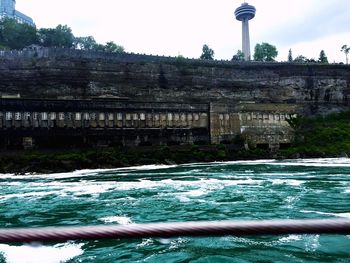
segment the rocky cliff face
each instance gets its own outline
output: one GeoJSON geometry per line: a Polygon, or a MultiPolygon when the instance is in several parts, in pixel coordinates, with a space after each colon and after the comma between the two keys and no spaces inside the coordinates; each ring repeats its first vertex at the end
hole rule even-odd
{"type": "Polygon", "coordinates": [[[224,103],[250,102],[265,103],[295,103],[299,105],[299,110],[306,114],[321,113],[342,110],[350,104],[350,67],[345,65],[294,64],[280,63],[225,63],[205,62],[194,60],[165,59],[142,56],[133,57],[128,55],[121,58],[115,57],[84,56],[46,55],[35,54],[31,56],[0,56],[0,92],[1,96],[20,94],[21,98],[58,98],[85,99],[99,97],[107,97],[143,101],[159,102],[163,101],[197,103],[217,102],[224,103]]]}

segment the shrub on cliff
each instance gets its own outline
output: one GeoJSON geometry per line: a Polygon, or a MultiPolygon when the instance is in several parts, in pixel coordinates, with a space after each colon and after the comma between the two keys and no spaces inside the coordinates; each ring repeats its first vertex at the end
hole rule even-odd
{"type": "Polygon", "coordinates": [[[38,43],[38,39],[37,32],[36,28],[24,23],[22,24],[13,19],[8,18],[4,18],[0,20],[0,49],[22,49],[27,46],[38,43]]]}
{"type": "Polygon", "coordinates": [[[282,156],[291,157],[297,153],[298,153],[305,157],[334,157],[346,154],[350,155],[350,111],[333,114],[324,117],[322,116],[317,116],[313,118],[300,118],[298,121],[297,134],[296,139],[291,149],[283,150],[281,152],[282,156]]]}

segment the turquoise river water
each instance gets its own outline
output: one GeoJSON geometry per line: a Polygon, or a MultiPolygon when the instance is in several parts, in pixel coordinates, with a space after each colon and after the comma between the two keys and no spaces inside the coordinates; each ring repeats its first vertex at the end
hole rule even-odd
{"type": "MultiPolygon", "coordinates": [[[[350,218],[350,159],[314,159],[304,160],[275,161],[271,160],[164,166],[148,166],[109,170],[79,171],[71,173],[46,175],[22,175],[0,174],[0,228],[21,227],[68,226],[106,224],[125,224],[173,221],[232,220],[336,218],[350,218]]],[[[42,263],[63,262],[248,262],[350,262],[350,236],[322,235],[286,235],[284,236],[266,236],[251,238],[228,236],[224,237],[159,239],[149,238],[137,240],[74,241],[56,244],[0,244],[0,262],[38,262],[42,263]]]]}

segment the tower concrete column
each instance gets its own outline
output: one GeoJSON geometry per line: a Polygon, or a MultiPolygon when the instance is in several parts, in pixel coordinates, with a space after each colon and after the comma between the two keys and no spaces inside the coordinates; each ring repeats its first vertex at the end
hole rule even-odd
{"type": "Polygon", "coordinates": [[[242,51],[244,54],[245,60],[247,61],[251,59],[250,44],[249,27],[249,23],[247,19],[246,19],[242,21],[242,51]]]}
{"type": "Polygon", "coordinates": [[[255,7],[247,4],[248,3],[243,3],[242,5],[235,10],[235,13],[236,19],[242,22],[242,52],[244,53],[244,57],[247,62],[251,59],[250,44],[249,24],[249,20],[253,19],[255,16],[256,11],[255,7]]]}

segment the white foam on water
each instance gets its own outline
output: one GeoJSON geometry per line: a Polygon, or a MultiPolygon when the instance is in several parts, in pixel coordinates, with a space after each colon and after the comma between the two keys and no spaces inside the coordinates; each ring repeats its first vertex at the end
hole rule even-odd
{"type": "Polygon", "coordinates": [[[154,239],[150,238],[146,239],[143,239],[141,243],[139,244],[137,244],[136,249],[138,249],[146,247],[154,244],[154,239]]]}
{"type": "Polygon", "coordinates": [[[131,219],[131,218],[124,216],[107,216],[109,217],[105,217],[98,219],[101,221],[102,221],[106,223],[117,223],[121,225],[128,225],[133,223],[131,219]]]}
{"type": "MultiPolygon", "coordinates": [[[[208,191],[219,189],[224,187],[225,184],[229,183],[229,180],[224,181],[215,179],[201,179],[193,181],[186,180],[182,181],[169,179],[159,181],[155,181],[146,179],[142,179],[137,181],[123,181],[119,182],[117,181],[113,182],[109,181],[92,181],[84,180],[76,182],[48,181],[35,183],[31,182],[23,185],[20,193],[4,195],[0,197],[0,201],[7,200],[11,198],[31,198],[35,199],[42,198],[49,195],[64,196],[72,196],[79,198],[85,195],[90,195],[97,197],[103,193],[111,191],[123,191],[143,189],[168,188],[172,188],[176,190],[183,191],[201,190],[208,191]]],[[[195,193],[188,193],[190,194],[199,195],[195,193]]],[[[245,180],[241,181],[245,183],[245,180]]]]}
{"type": "Polygon", "coordinates": [[[195,197],[197,197],[207,194],[207,191],[205,191],[201,189],[196,189],[198,190],[193,190],[186,192],[180,193],[186,196],[195,197]]]}
{"type": "Polygon", "coordinates": [[[60,244],[53,246],[34,245],[12,246],[4,244],[0,244],[0,252],[4,257],[7,263],[62,263],[72,259],[83,254],[84,251],[80,248],[84,245],[82,244],[64,243],[66,244],[60,244]]]}
{"type": "Polygon", "coordinates": [[[226,183],[216,179],[201,179],[193,181],[181,180],[163,179],[165,180],[156,181],[145,179],[141,179],[137,181],[117,182],[113,183],[112,181],[108,183],[110,187],[116,190],[130,190],[145,189],[160,188],[164,187],[169,188],[173,188],[176,190],[184,190],[185,187],[189,187],[204,188],[211,189],[209,188],[217,189],[221,185],[226,183]]]}
{"type": "Polygon", "coordinates": [[[196,181],[172,181],[167,183],[167,187],[170,187],[176,190],[178,192],[174,192],[163,194],[165,193],[160,193],[160,195],[174,196],[181,202],[192,202],[195,197],[196,202],[199,202],[198,197],[204,196],[208,194],[226,188],[224,187],[241,185],[243,187],[249,185],[258,185],[263,181],[259,180],[253,180],[249,178],[241,180],[220,180],[213,178],[208,179],[203,179],[196,181]]]}
{"type": "Polygon", "coordinates": [[[288,205],[290,208],[294,207],[290,204],[296,203],[295,202],[300,199],[300,197],[294,196],[289,196],[285,198],[285,200],[288,205]]]}
{"type": "Polygon", "coordinates": [[[326,212],[316,211],[302,210],[299,212],[306,213],[315,213],[321,215],[326,215],[339,217],[346,218],[350,218],[350,212],[342,213],[332,213],[326,212]]]}
{"type": "Polygon", "coordinates": [[[319,167],[350,167],[350,158],[320,158],[318,159],[302,159],[294,160],[276,161],[271,163],[267,163],[267,164],[272,165],[293,166],[298,166],[319,167]]]}
{"type": "Polygon", "coordinates": [[[177,165],[180,167],[200,167],[211,166],[211,164],[216,164],[216,163],[220,164],[224,162],[211,162],[209,163],[199,162],[197,163],[188,163],[177,165]]]}
{"type": "Polygon", "coordinates": [[[301,166],[324,167],[350,167],[350,158],[318,158],[316,159],[295,159],[277,160],[269,159],[265,160],[243,161],[216,162],[211,164],[222,165],[259,165],[264,164],[264,165],[287,166],[301,166]]]}
{"type": "Polygon", "coordinates": [[[327,167],[350,167],[350,158],[320,158],[318,159],[298,159],[292,160],[292,159],[280,161],[271,159],[265,160],[241,161],[218,162],[208,163],[197,163],[178,165],[148,165],[127,167],[123,168],[107,169],[92,169],[78,170],[73,172],[65,173],[41,174],[27,174],[23,175],[7,174],[0,174],[0,179],[19,179],[24,180],[43,179],[41,178],[50,179],[61,179],[87,176],[96,175],[100,173],[107,172],[129,172],[143,170],[145,171],[150,170],[168,169],[178,167],[201,167],[215,165],[217,166],[222,165],[230,165],[234,164],[241,165],[258,165],[262,164],[267,165],[290,166],[304,166],[327,167]]]}
{"type": "Polygon", "coordinates": [[[7,187],[10,186],[17,186],[22,185],[22,182],[13,182],[3,181],[5,182],[0,182],[0,185],[3,185],[7,187]]]}
{"type": "Polygon", "coordinates": [[[184,203],[191,202],[193,201],[189,198],[185,196],[177,195],[176,197],[179,201],[184,203]]]}
{"type": "Polygon", "coordinates": [[[318,235],[306,235],[305,237],[304,235],[305,243],[305,250],[308,252],[315,252],[318,248],[320,246],[319,239],[320,236],[318,235]]]}
{"type": "Polygon", "coordinates": [[[224,164],[222,165],[229,164],[263,164],[271,162],[273,162],[276,160],[272,159],[265,159],[267,160],[261,159],[263,160],[255,160],[239,161],[235,161],[219,162],[214,162],[214,164],[224,164]]]}
{"type": "Polygon", "coordinates": [[[30,192],[26,193],[10,194],[4,196],[0,196],[0,201],[5,201],[14,198],[31,198],[36,199],[34,198],[39,198],[50,195],[59,195],[60,193],[60,191],[48,191],[46,192],[30,192]]]}
{"type": "Polygon", "coordinates": [[[258,185],[262,183],[264,181],[262,180],[254,180],[250,178],[246,178],[248,179],[240,180],[232,180],[222,181],[220,182],[224,185],[251,185],[255,184],[258,185]]]}
{"type": "Polygon", "coordinates": [[[43,174],[27,174],[23,175],[9,174],[0,174],[0,178],[3,179],[18,179],[23,180],[44,179],[62,179],[76,177],[90,176],[107,170],[105,169],[99,169],[95,170],[80,170],[67,173],[63,173],[43,174]]]}
{"type": "Polygon", "coordinates": [[[293,186],[299,186],[305,183],[306,182],[301,180],[287,179],[273,179],[268,181],[271,181],[273,185],[284,185],[282,184],[293,186]]]}
{"type": "Polygon", "coordinates": [[[66,193],[71,193],[78,197],[80,196],[87,195],[92,195],[97,196],[102,193],[104,193],[110,190],[112,187],[109,183],[105,182],[96,184],[97,183],[89,183],[85,182],[83,183],[79,183],[79,184],[75,186],[64,190],[66,193]]]}
{"type": "Polygon", "coordinates": [[[165,169],[177,167],[177,165],[145,165],[141,166],[135,166],[122,168],[106,169],[91,169],[77,170],[72,172],[64,173],[41,174],[31,173],[32,174],[18,175],[9,173],[5,174],[0,174],[0,179],[19,179],[23,180],[44,179],[64,179],[78,177],[83,177],[88,176],[97,175],[104,172],[112,172],[125,171],[129,172],[131,171],[146,170],[150,170],[165,169]]]}
{"type": "Polygon", "coordinates": [[[0,201],[7,200],[13,198],[25,198],[38,199],[50,195],[60,196],[61,197],[69,195],[73,195],[79,198],[84,195],[90,195],[97,196],[102,193],[106,192],[115,187],[114,183],[104,182],[78,181],[80,182],[68,182],[50,181],[52,182],[47,182],[33,183],[23,184],[23,187],[21,189],[21,193],[9,194],[0,197],[0,201]]]}
{"type": "Polygon", "coordinates": [[[346,189],[345,192],[346,193],[350,193],[350,189],[346,189]]]}
{"type": "Polygon", "coordinates": [[[294,235],[288,235],[290,236],[280,238],[279,241],[285,243],[294,241],[298,241],[302,239],[302,236],[293,234],[294,235]]]}
{"type": "Polygon", "coordinates": [[[157,175],[176,176],[179,176],[184,177],[186,175],[193,175],[195,174],[197,176],[202,173],[203,173],[201,169],[193,169],[189,170],[181,171],[180,172],[178,171],[172,172],[168,171],[170,172],[161,173],[157,173],[157,175]]]}
{"type": "Polygon", "coordinates": [[[167,169],[176,167],[179,165],[144,165],[140,166],[133,166],[129,167],[119,168],[114,169],[114,171],[130,171],[147,170],[152,170],[167,169]]]}

